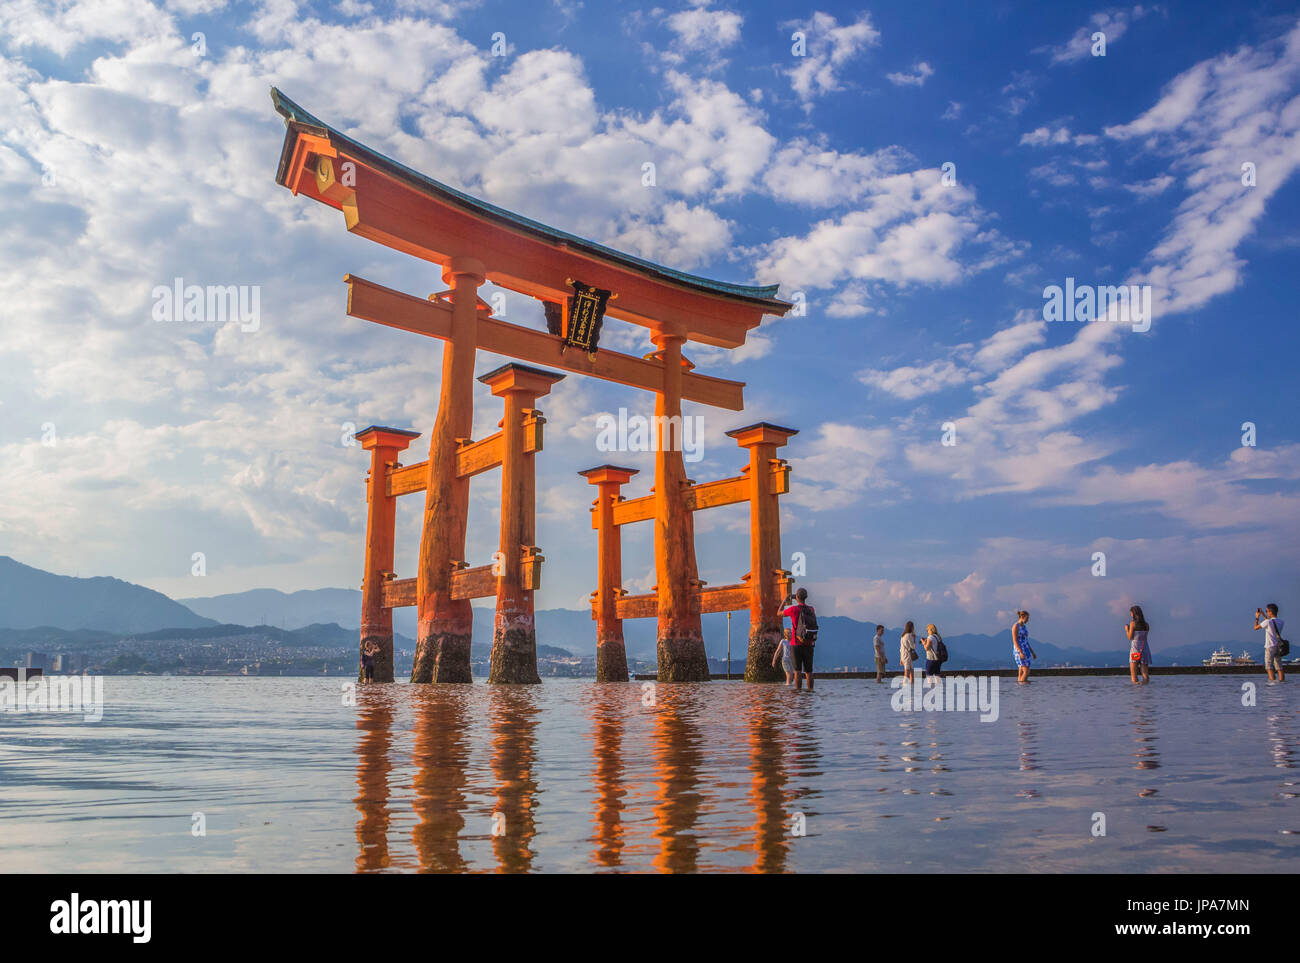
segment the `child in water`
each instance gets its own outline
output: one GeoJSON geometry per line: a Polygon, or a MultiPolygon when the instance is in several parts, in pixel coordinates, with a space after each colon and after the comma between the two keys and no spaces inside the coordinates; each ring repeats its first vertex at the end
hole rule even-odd
{"type": "Polygon", "coordinates": [[[772,664],[774,668],[778,659],[780,659],[785,676],[785,683],[788,687],[794,683],[793,656],[789,641],[789,629],[783,629],[782,638],[774,653],[772,664]]]}

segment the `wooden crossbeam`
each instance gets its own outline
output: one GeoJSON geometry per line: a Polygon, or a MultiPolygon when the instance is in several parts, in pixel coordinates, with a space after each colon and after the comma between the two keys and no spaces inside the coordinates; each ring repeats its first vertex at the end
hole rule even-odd
{"type": "MultiPolygon", "coordinates": [[[[471,477],[500,466],[503,458],[502,433],[498,432],[479,441],[464,443],[457,453],[457,469],[459,477],[471,477]]],[[[387,494],[391,497],[423,491],[427,484],[427,460],[412,465],[390,469],[388,475],[387,494]]],[[[524,436],[524,453],[535,453],[542,450],[542,425],[545,419],[535,418],[525,425],[524,436]]]]}
{"type": "Polygon", "coordinates": [[[493,565],[487,565],[460,569],[453,573],[451,584],[451,598],[456,599],[470,599],[494,596],[497,590],[497,576],[493,574],[493,565]]]}
{"type": "MultiPolygon", "coordinates": [[[[493,574],[493,564],[483,566],[458,568],[452,575],[451,596],[455,599],[469,599],[489,597],[496,595],[498,575],[493,574]]],[[[388,580],[383,587],[383,606],[389,608],[417,606],[417,578],[388,580]]],[[[529,590],[538,590],[541,586],[541,566],[544,559],[534,548],[524,553],[522,568],[522,588],[529,590]]]]}
{"type": "MultiPolygon", "coordinates": [[[[586,375],[654,392],[662,390],[664,380],[663,363],[602,348],[593,360],[580,350],[561,351],[562,342],[551,334],[493,318],[480,318],[476,326],[478,349],[530,363],[586,375]]],[[[451,310],[447,304],[415,297],[348,274],[344,279],[349,288],[347,312],[350,316],[395,328],[443,339],[449,337],[451,310]]],[[[685,371],[682,375],[682,399],[730,410],[743,410],[743,383],[685,371]]]]}
{"type": "Polygon", "coordinates": [[[626,595],[618,598],[615,604],[617,618],[622,619],[655,617],[657,613],[657,594],[651,593],[638,595],[626,595]]]}
{"type": "MultiPolygon", "coordinates": [[[[749,501],[750,485],[747,475],[688,486],[683,500],[687,509],[692,511],[749,501]]],[[[654,519],[655,505],[653,494],[615,503],[613,510],[613,521],[616,526],[654,519]]],[[[771,469],[774,494],[786,494],[789,490],[789,466],[783,459],[774,459],[771,469]]],[[[597,528],[596,513],[592,511],[592,529],[597,528]]]]}
{"type": "Polygon", "coordinates": [[[390,608],[417,605],[417,579],[412,578],[398,580],[394,579],[386,582],[383,587],[383,607],[390,608]]]}
{"type": "MultiPolygon", "coordinates": [[[[711,613],[746,610],[750,608],[750,589],[746,584],[738,583],[730,585],[704,588],[693,594],[690,610],[694,613],[711,613]]],[[[620,619],[657,617],[657,594],[624,595],[616,600],[616,615],[620,619]]]]}

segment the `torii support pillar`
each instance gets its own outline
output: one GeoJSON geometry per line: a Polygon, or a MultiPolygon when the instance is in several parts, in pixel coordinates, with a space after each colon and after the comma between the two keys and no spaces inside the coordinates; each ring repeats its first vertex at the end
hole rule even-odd
{"type": "Polygon", "coordinates": [[[782,622],[779,609],[784,591],[788,591],[789,573],[782,568],[778,493],[773,481],[773,471],[784,467],[784,461],[776,458],[776,449],[785,444],[798,431],[766,423],[759,423],[726,433],[749,451],[749,464],[745,471],[750,481],[750,571],[747,579],[750,597],[750,630],[745,678],[749,682],[780,682],[784,675],[772,665],[773,656],[782,635],[782,622]]]}
{"type": "Polygon", "coordinates": [[[417,579],[418,637],[411,682],[472,682],[470,659],[472,611],[469,599],[452,598],[452,572],[464,562],[470,478],[458,475],[458,451],[462,442],[471,439],[473,420],[473,390],[479,304],[477,289],[486,280],[483,263],[468,257],[453,257],[443,271],[443,279],[451,288],[451,328],[444,344],[439,406],[430,443],[425,505],[417,579]]]}
{"type": "Polygon", "coordinates": [[[501,518],[497,575],[497,595],[489,683],[541,683],[537,668],[537,643],[534,616],[534,590],[539,586],[542,557],[535,546],[535,452],[542,449],[541,431],[544,420],[533,403],[566,376],[514,363],[510,363],[478,378],[490,387],[494,396],[503,397],[501,518]],[[534,436],[526,452],[525,435],[530,431],[534,436]]]}
{"type": "Polygon", "coordinates": [[[613,506],[622,499],[621,488],[639,470],[610,465],[606,465],[580,472],[590,484],[598,485],[598,494],[593,511],[598,543],[597,589],[593,594],[597,627],[596,681],[629,681],[622,621],[617,614],[617,600],[623,594],[621,568],[621,528],[613,523],[613,506]]]}
{"type": "MultiPolygon", "coordinates": [[[[384,604],[383,590],[385,582],[393,575],[394,559],[396,498],[388,494],[387,478],[389,469],[396,466],[399,453],[406,449],[420,433],[387,427],[371,426],[354,435],[364,449],[371,452],[371,464],[367,484],[368,509],[365,548],[365,567],[362,586],[362,610],[360,630],[360,651],[371,641],[378,645],[374,660],[374,682],[394,682],[394,663],[392,610],[384,604]]],[[[364,681],[364,673],[359,662],[358,681],[364,681]]]]}
{"type": "Polygon", "coordinates": [[[708,681],[710,676],[698,607],[693,604],[697,588],[692,519],[684,497],[687,481],[682,450],[682,379],[684,362],[681,351],[685,337],[677,331],[659,330],[652,337],[663,365],[663,389],[656,393],[655,462],[655,553],[657,588],[657,679],[664,682],[708,681]]]}

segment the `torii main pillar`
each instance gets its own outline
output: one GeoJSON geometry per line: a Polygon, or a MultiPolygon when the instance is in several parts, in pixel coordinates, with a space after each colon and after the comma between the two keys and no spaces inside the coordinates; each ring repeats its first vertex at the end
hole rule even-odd
{"type": "Polygon", "coordinates": [[[534,616],[534,591],[539,585],[541,557],[535,544],[535,452],[541,449],[540,434],[544,420],[533,404],[565,376],[510,362],[478,379],[490,387],[494,396],[503,397],[501,511],[495,620],[489,675],[489,683],[541,683],[537,668],[537,643],[534,616]],[[525,433],[534,432],[533,444],[525,446],[525,433]]]}
{"type": "Polygon", "coordinates": [[[697,585],[692,519],[684,498],[687,481],[683,457],[681,413],[683,360],[681,349],[685,335],[662,327],[651,336],[663,364],[663,388],[656,393],[655,484],[655,553],[657,584],[657,679],[664,682],[709,681],[710,675],[702,634],[701,617],[694,598],[697,585]]]}
{"type": "Polygon", "coordinates": [[[462,443],[471,440],[473,421],[473,391],[479,305],[477,290],[485,281],[485,266],[476,259],[453,256],[443,271],[443,281],[450,286],[452,310],[449,336],[444,341],[440,402],[430,443],[425,507],[417,579],[418,635],[411,682],[473,682],[470,661],[472,614],[470,600],[452,598],[452,574],[455,567],[464,563],[470,478],[459,476],[457,453],[462,443]]]}

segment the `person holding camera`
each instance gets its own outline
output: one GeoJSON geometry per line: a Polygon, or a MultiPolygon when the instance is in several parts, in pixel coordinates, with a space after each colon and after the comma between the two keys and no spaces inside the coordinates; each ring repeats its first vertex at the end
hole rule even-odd
{"type": "Polygon", "coordinates": [[[1285,682],[1285,675],[1282,658],[1289,653],[1289,644],[1281,635],[1284,623],[1278,616],[1278,606],[1274,603],[1270,603],[1264,609],[1256,608],[1254,630],[1265,630],[1265,667],[1270,681],[1285,682]],[[1276,679],[1273,677],[1276,670],[1276,679]]]}

